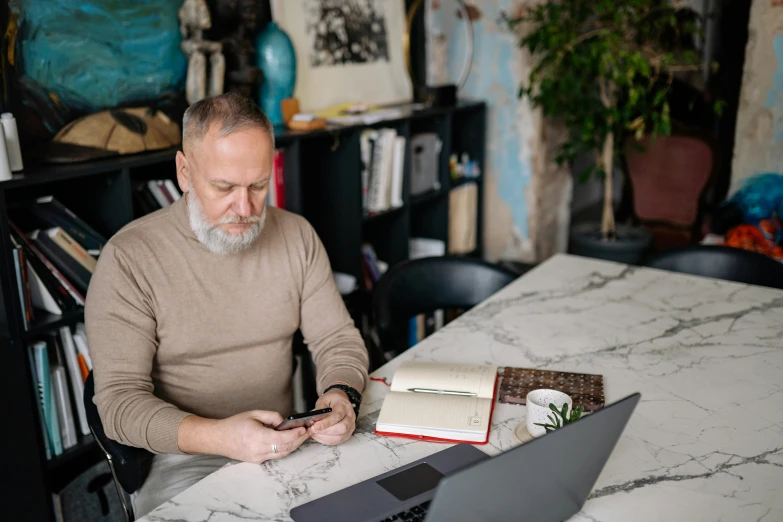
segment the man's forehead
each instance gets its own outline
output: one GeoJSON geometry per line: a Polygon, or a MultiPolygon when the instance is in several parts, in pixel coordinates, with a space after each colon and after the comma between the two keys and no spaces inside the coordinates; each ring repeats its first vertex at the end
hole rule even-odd
{"type": "Polygon", "coordinates": [[[247,148],[248,152],[253,152],[257,151],[263,147],[263,145],[272,143],[271,138],[265,130],[259,127],[250,127],[242,128],[223,134],[224,130],[221,125],[213,122],[207,130],[204,135],[189,135],[185,137],[182,143],[184,151],[190,152],[213,148],[220,149],[224,148],[234,142],[252,142],[255,146],[247,148]]]}

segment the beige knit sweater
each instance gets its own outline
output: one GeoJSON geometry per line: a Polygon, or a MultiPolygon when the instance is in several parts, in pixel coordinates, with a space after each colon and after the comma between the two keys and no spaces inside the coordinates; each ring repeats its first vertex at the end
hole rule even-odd
{"type": "Polygon", "coordinates": [[[280,209],[268,208],[264,229],[255,244],[239,254],[223,256],[212,253],[197,240],[189,225],[184,197],[170,207],[133,222],[113,236],[101,254],[88,291],[84,317],[93,365],[97,405],[107,436],[123,444],[145,448],[156,453],[180,453],[176,438],[179,424],[189,413],[218,420],[251,409],[274,410],[285,416],[292,409],[292,335],[300,327],[317,367],[317,386],[319,393],[338,380],[362,391],[366,383],[368,363],[367,350],[335,286],[327,254],[313,229],[304,218],[280,209]]]}

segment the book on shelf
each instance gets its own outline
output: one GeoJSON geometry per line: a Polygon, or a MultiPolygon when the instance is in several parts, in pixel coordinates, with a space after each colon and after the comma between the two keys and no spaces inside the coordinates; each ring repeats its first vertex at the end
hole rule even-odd
{"type": "Polygon", "coordinates": [[[86,295],[92,272],[73,256],[73,252],[62,246],[73,240],[70,238],[62,240],[66,234],[60,227],[46,230],[34,230],[27,235],[32,242],[76,288],[82,296],[86,295]]]}
{"type": "Polygon", "coordinates": [[[59,315],[82,307],[91,276],[94,271],[100,252],[107,240],[53,196],[45,196],[13,206],[9,211],[10,242],[13,249],[14,268],[23,318],[23,328],[28,331],[39,311],[59,315]]]}
{"type": "Polygon", "coordinates": [[[15,239],[12,234],[11,239],[15,277],[17,285],[17,290],[19,301],[21,306],[23,325],[26,331],[33,319],[33,304],[31,291],[30,278],[31,275],[28,269],[28,263],[20,242],[15,239]]]}
{"type": "Polygon", "coordinates": [[[347,102],[322,110],[314,115],[325,120],[330,124],[337,125],[371,125],[384,120],[392,119],[401,117],[403,114],[401,107],[386,107],[377,105],[347,102]]]}
{"type": "Polygon", "coordinates": [[[134,201],[140,213],[145,215],[161,209],[166,208],[182,197],[182,195],[173,181],[169,179],[152,179],[150,180],[141,180],[135,182],[134,196],[134,201]]]}
{"type": "Polygon", "coordinates": [[[366,291],[371,292],[375,285],[388,268],[388,263],[379,259],[373,246],[369,243],[365,243],[361,245],[362,263],[361,267],[362,273],[362,281],[366,291]]]}
{"type": "Polygon", "coordinates": [[[376,423],[375,432],[380,435],[406,437],[429,441],[483,444],[488,443],[498,380],[498,367],[494,365],[481,365],[429,362],[405,361],[395,372],[389,392],[385,398],[376,423]]]}
{"type": "Polygon", "coordinates": [[[364,213],[370,215],[403,206],[403,182],[406,151],[406,138],[397,134],[396,130],[392,128],[382,128],[380,129],[368,129],[362,132],[360,139],[360,150],[362,169],[361,177],[362,181],[362,196],[364,213]]]}
{"type": "Polygon", "coordinates": [[[52,381],[49,363],[49,357],[47,343],[44,341],[39,341],[33,345],[32,349],[34,356],[36,386],[43,416],[42,423],[45,427],[46,435],[51,452],[51,456],[55,457],[61,455],[63,451],[62,441],[54,394],[52,387],[52,381]]]}
{"type": "Polygon", "coordinates": [[[51,228],[60,227],[93,256],[99,255],[100,251],[107,241],[105,237],[96,231],[53,196],[50,195],[38,198],[29,206],[29,211],[39,223],[34,228],[51,228]]]}
{"type": "Polygon", "coordinates": [[[478,198],[478,188],[476,182],[468,182],[449,191],[449,233],[448,250],[449,254],[466,254],[474,251],[477,247],[477,220],[478,198]]]}
{"type": "MultiPolygon", "coordinates": [[[[35,289],[39,280],[51,298],[56,302],[56,306],[62,310],[71,310],[84,305],[84,296],[79,292],[38,248],[27,235],[23,234],[13,221],[9,222],[12,238],[21,245],[26,255],[26,259],[34,274],[33,282],[35,283],[31,288],[31,296],[35,296],[35,289]]],[[[52,313],[59,313],[52,310],[48,310],[47,305],[42,304],[38,306],[52,313]]]]}
{"type": "Polygon", "coordinates": [[[441,329],[446,323],[444,310],[440,309],[431,312],[418,314],[409,320],[408,333],[408,347],[414,346],[430,335],[441,329]]]}
{"type": "MultiPolygon", "coordinates": [[[[443,327],[445,323],[445,317],[444,310],[439,309],[425,314],[419,314],[411,318],[408,325],[408,347],[413,346],[425,338],[443,327]]],[[[445,255],[446,243],[441,240],[431,238],[419,237],[414,237],[409,239],[409,259],[417,259],[427,257],[436,257],[445,255]]]]}
{"type": "Polygon", "coordinates": [[[281,208],[285,208],[285,180],[284,157],[284,149],[280,148],[275,150],[273,158],[273,170],[271,178],[270,178],[266,204],[273,207],[281,208]]]}
{"type": "Polygon", "coordinates": [[[44,340],[35,342],[29,349],[33,385],[38,396],[37,407],[40,416],[47,460],[60,455],[66,450],[78,444],[79,437],[90,433],[83,401],[84,382],[87,376],[85,359],[89,359],[86,339],[83,334],[83,323],[78,323],[74,332],[67,326],[48,332],[44,340]]]}

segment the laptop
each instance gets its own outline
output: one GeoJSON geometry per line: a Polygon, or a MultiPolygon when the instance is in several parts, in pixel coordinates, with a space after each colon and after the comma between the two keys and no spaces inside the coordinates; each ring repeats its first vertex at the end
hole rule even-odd
{"type": "Polygon", "coordinates": [[[550,433],[492,457],[470,444],[458,444],[424,458],[294,508],[289,512],[295,522],[376,522],[387,521],[438,522],[513,521],[563,522],[581,509],[624,429],[641,396],[635,393],[550,433]]]}

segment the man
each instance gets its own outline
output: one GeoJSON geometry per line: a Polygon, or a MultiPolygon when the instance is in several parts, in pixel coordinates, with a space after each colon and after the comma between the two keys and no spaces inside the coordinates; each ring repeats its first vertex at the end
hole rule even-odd
{"type": "Polygon", "coordinates": [[[94,368],[95,399],[107,436],[123,444],[144,448],[155,454],[148,479],[132,499],[136,515],[140,517],[231,460],[258,463],[287,456],[309,438],[330,446],[346,441],[355,429],[355,410],[367,380],[368,354],[334,284],[327,254],[312,227],[301,216],[264,206],[273,169],[274,133],[268,118],[247,98],[231,93],[200,101],[188,108],[183,121],[183,151],[176,155],[177,180],[185,196],[169,207],[132,222],[111,238],[100,257],[88,291],[85,320],[94,368]],[[318,408],[332,407],[332,414],[308,428],[273,431],[292,408],[292,335],[300,328],[317,367],[318,408]]]}

